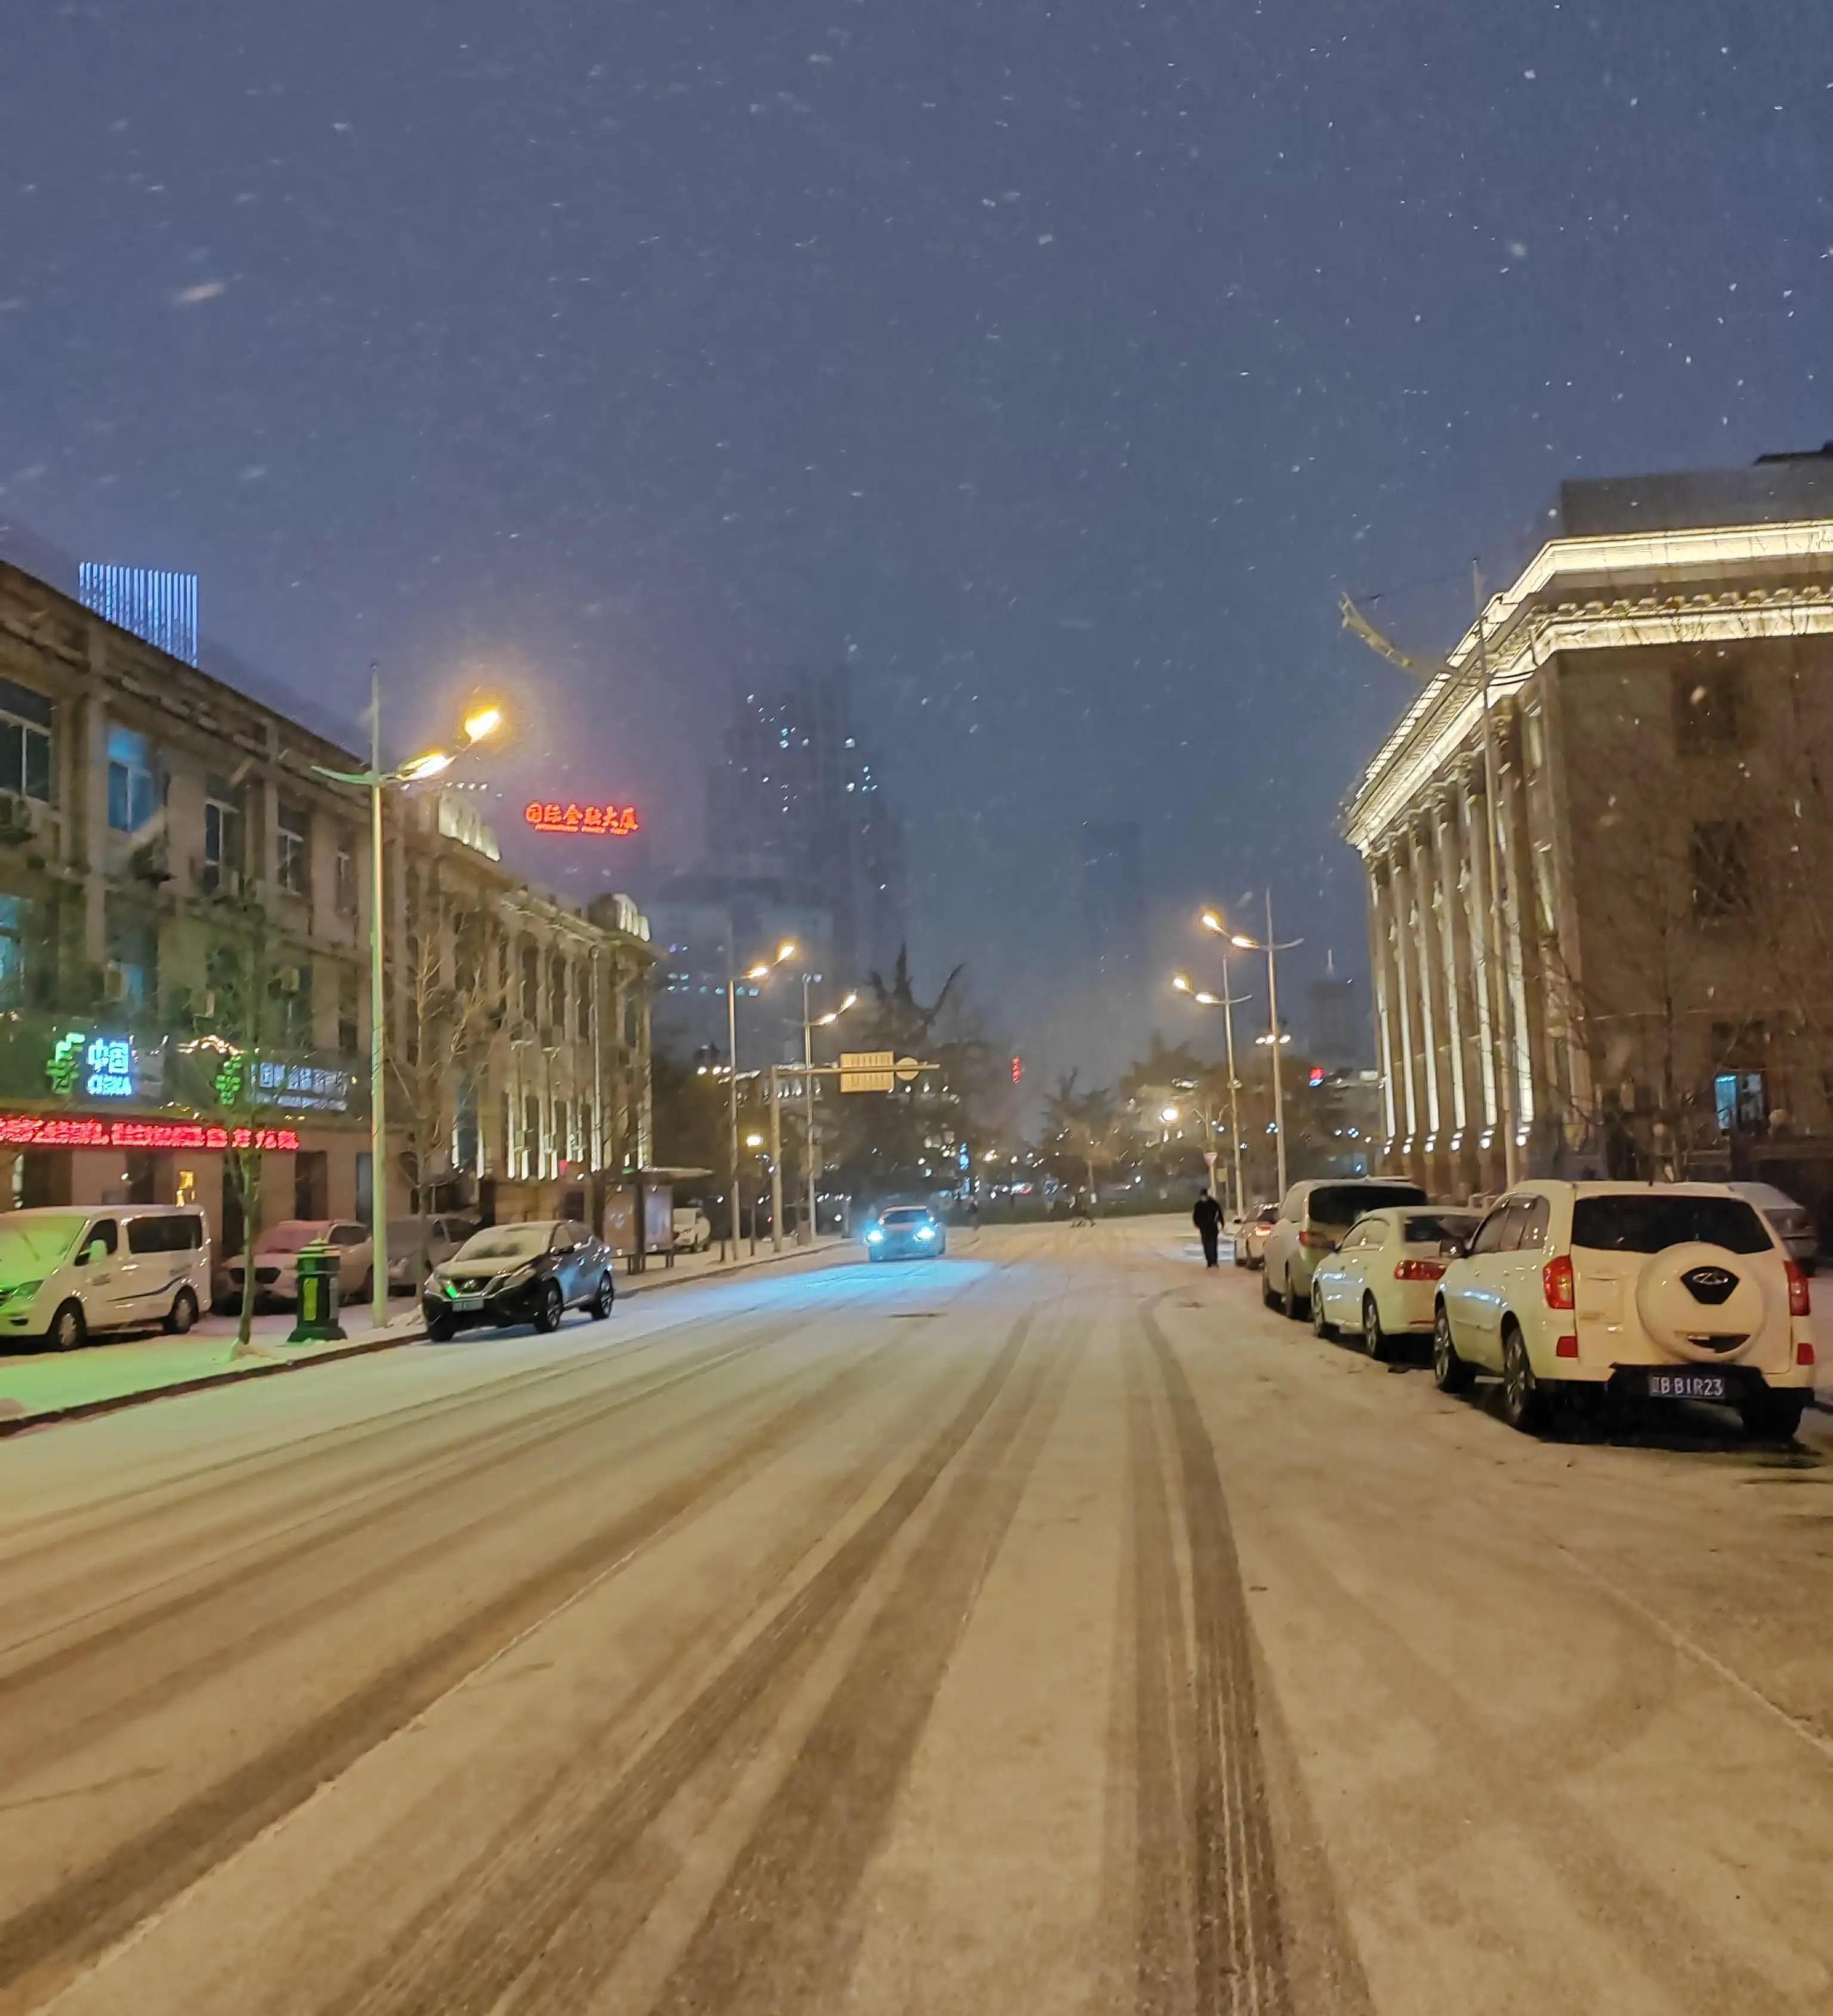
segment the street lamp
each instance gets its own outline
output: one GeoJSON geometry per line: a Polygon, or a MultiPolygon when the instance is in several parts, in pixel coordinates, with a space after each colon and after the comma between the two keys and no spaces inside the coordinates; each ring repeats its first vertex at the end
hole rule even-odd
{"type": "MultiPolygon", "coordinates": [[[[1236,1216],[1241,1218],[1245,1212],[1238,1105],[1238,1089],[1232,1012],[1233,1006],[1243,1004],[1247,998],[1231,995],[1226,938],[1222,953],[1223,991],[1220,997],[1207,990],[1194,990],[1188,977],[1180,974],[1173,977],[1172,986],[1203,1007],[1222,1006],[1224,1013],[1229,1091],[1233,1193],[1236,1216]]],[[[1211,1195],[1214,1194],[1213,1164],[1211,1167],[1211,1195]]],[[[1204,913],[1205,924],[1214,913],[1204,913]]]]}
{"type": "Polygon", "coordinates": [[[1277,1004],[1276,952],[1295,948],[1303,941],[1275,941],[1270,889],[1265,892],[1266,935],[1264,941],[1256,941],[1241,933],[1230,931],[1215,911],[1205,911],[1201,920],[1205,927],[1241,949],[1263,952],[1266,956],[1269,1003],[1269,1046],[1272,1055],[1276,1147],[1277,1186],[1283,1200],[1287,1187],[1287,1168],[1283,1112],[1283,1093],[1280,1062],[1282,1044],[1277,1004]]]}
{"type": "Polygon", "coordinates": [[[412,759],[394,771],[384,772],[380,758],[380,706],[379,667],[372,664],[370,767],[362,773],[345,773],[314,765],[314,772],[333,781],[369,790],[371,799],[372,889],[371,1183],[373,1322],[379,1330],[387,1327],[388,1286],[387,1154],[385,1129],[386,1015],[383,948],[384,892],[381,794],[388,787],[408,786],[438,776],[502,725],[502,711],[493,705],[476,710],[463,722],[463,744],[456,753],[436,750],[412,759]]]}
{"type": "Polygon", "coordinates": [[[817,1178],[813,1093],[812,1029],[815,1027],[831,1027],[859,1001],[858,992],[849,991],[837,1008],[811,1021],[809,994],[810,977],[805,971],[802,975],[805,1147],[808,1233],[811,1244],[817,1233],[817,1178]]]}
{"type": "Polygon", "coordinates": [[[736,988],[738,980],[759,981],[768,977],[773,969],[795,956],[798,948],[792,940],[782,942],[773,959],[754,963],[741,974],[734,974],[732,963],[732,934],[729,925],[727,939],[728,970],[726,990],[729,1017],[729,1189],[728,1219],[732,1258],[736,1260],[739,1255],[738,1179],[738,1073],[736,1054],[736,988]]]}

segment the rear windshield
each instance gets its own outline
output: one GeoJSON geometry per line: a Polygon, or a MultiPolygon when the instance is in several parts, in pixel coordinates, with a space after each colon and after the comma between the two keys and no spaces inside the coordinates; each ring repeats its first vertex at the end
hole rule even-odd
{"type": "Polygon", "coordinates": [[[1474,1213],[1444,1213],[1410,1215],[1405,1220],[1403,1232],[1403,1244],[1435,1244],[1447,1237],[1466,1238],[1478,1221],[1474,1213]]]}
{"type": "Polygon", "coordinates": [[[1771,1249],[1771,1238],[1752,1206],[1741,1198],[1650,1193],[1582,1197],[1575,1201],[1572,1244],[1591,1250],[1651,1254],[1683,1243],[1703,1242],[1739,1254],[1752,1254],[1771,1249]]]}
{"type": "Polygon", "coordinates": [[[1396,1185],[1379,1186],[1354,1184],[1323,1185],[1312,1191],[1304,1208],[1312,1222],[1329,1226],[1346,1227],[1366,1212],[1397,1204],[1424,1204],[1426,1194],[1415,1186],[1396,1185]]]}

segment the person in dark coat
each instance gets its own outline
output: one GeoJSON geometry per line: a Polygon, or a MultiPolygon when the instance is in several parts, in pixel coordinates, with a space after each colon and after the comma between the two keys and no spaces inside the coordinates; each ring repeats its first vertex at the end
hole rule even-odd
{"type": "Polygon", "coordinates": [[[1222,1211],[1215,1198],[1206,1190],[1198,1194],[1191,1216],[1200,1236],[1206,1268],[1215,1269],[1218,1265],[1219,1229],[1222,1219],[1222,1211]]]}

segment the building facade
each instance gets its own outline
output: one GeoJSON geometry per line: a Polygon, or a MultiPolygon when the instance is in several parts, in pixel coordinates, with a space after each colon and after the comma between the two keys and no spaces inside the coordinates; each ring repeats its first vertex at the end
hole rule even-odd
{"type": "Polygon", "coordinates": [[[789,903],[826,912],[830,921],[830,953],[835,977],[848,985],[860,985],[872,970],[888,973],[906,936],[905,829],[884,795],[874,759],[856,721],[851,672],[837,668],[823,671],[798,668],[757,680],[737,699],[722,736],[722,758],[709,771],[707,795],[708,864],[716,874],[775,882],[789,903]]]}
{"type": "Polygon", "coordinates": [[[1447,1196],[1497,1189],[1513,1174],[1745,1174],[1817,1157],[1833,1134],[1833,457],[1767,460],[1748,471],[1567,484],[1541,551],[1474,625],[1383,743],[1352,794],[1345,828],[1367,871],[1384,1162],[1447,1196]]]}
{"type": "MultiPolygon", "coordinates": [[[[241,1211],[225,1173],[225,1150],[242,1135],[265,1147],[261,1217],[368,1216],[373,1192],[369,1135],[369,862],[366,795],[318,774],[366,767],[354,754],[131,633],[40,579],[0,563],[0,1205],[138,1201],[201,1203],[219,1240],[239,1237],[241,1211]]],[[[438,794],[391,794],[386,805],[391,1036],[390,1211],[406,1211],[416,1173],[442,1203],[494,1203],[503,1215],[528,1215],[561,1183],[616,1174],[647,1157],[648,946],[641,914],[612,897],[584,912],[527,890],[494,859],[489,838],[438,794]],[[464,1057],[445,1059],[440,1105],[416,1111],[415,1041],[446,1026],[462,1001],[471,1023],[464,1057]],[[456,984],[456,957],[474,944],[490,955],[477,983],[456,984]]]]}

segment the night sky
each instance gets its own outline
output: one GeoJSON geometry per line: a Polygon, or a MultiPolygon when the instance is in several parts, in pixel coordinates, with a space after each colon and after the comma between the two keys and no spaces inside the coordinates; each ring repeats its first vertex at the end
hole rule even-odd
{"type": "MultiPolygon", "coordinates": [[[[8,9],[0,63],[0,513],[71,554],[198,571],[207,632],[348,718],[380,659],[402,754],[479,684],[508,693],[521,738],[492,772],[510,815],[528,790],[639,801],[664,862],[698,851],[703,741],[735,679],[774,664],[850,661],[911,833],[913,952],[926,973],[965,958],[974,993],[1039,1066],[1115,1062],[1082,1027],[1079,822],[1140,819],[1167,964],[1190,902],[1272,887],[1308,965],[1366,966],[1360,880],[1334,812],[1405,687],[1336,628],[1335,593],[1349,585],[1412,646],[1442,649],[1467,618],[1471,559],[1502,579],[1523,559],[1561,477],[1731,463],[1833,436],[1833,8],[1824,0],[1269,1],[913,0],[532,0],[34,2],[8,9]]],[[[585,841],[546,843],[542,874],[581,862],[585,841]]]]}

